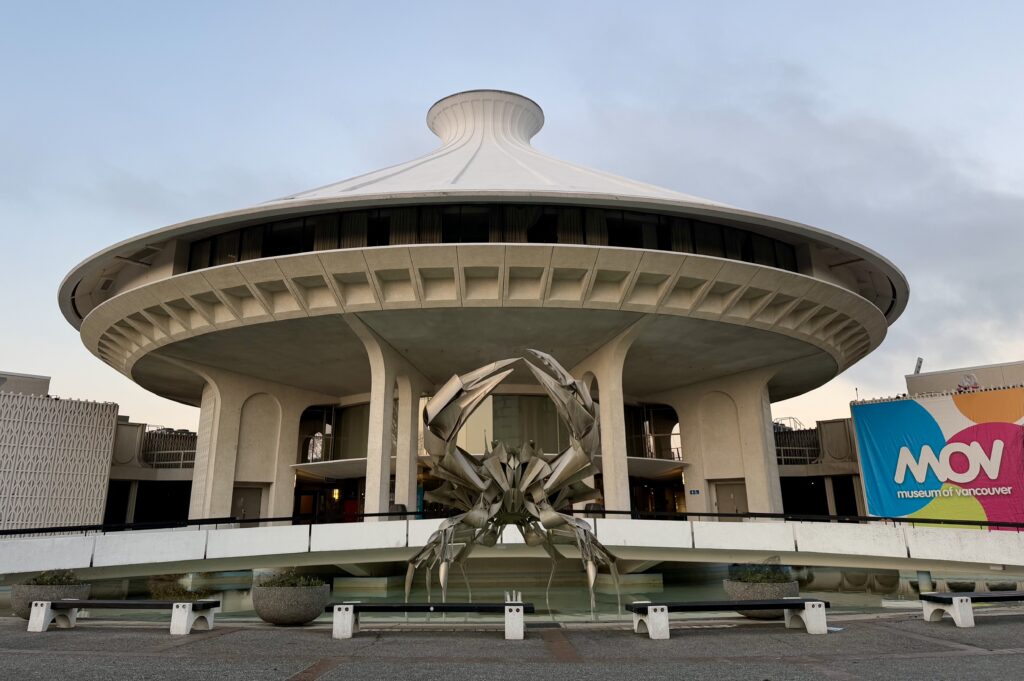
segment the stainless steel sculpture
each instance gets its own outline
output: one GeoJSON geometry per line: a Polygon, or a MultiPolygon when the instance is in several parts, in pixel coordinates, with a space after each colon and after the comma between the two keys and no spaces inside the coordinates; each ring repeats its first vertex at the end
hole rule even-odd
{"type": "Polygon", "coordinates": [[[424,446],[429,455],[432,475],[445,481],[435,491],[424,493],[424,499],[462,510],[461,514],[444,520],[425,546],[409,560],[405,589],[407,601],[416,569],[425,566],[428,592],[431,572],[436,566],[442,590],[442,599],[446,599],[449,570],[454,563],[465,574],[464,563],[477,545],[495,546],[505,526],[516,525],[527,545],[543,547],[553,561],[548,583],[548,593],[561,554],[555,544],[576,545],[586,572],[592,613],[595,605],[594,587],[599,567],[607,566],[618,584],[615,558],[599,543],[587,522],[555,510],[600,496],[585,481],[597,472],[592,459],[601,446],[597,409],[586,385],[572,377],[552,356],[536,350],[528,351],[544,366],[543,370],[526,358],[505,359],[449,380],[424,407],[424,446]],[[496,441],[480,461],[456,445],[457,434],[476,408],[514,369],[508,367],[522,360],[551,398],[570,435],[570,445],[548,461],[530,441],[517,451],[496,441]]]}

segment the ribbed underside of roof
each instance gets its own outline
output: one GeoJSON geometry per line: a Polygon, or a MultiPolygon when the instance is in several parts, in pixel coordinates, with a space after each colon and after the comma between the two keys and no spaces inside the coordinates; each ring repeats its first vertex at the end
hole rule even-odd
{"type": "Polygon", "coordinates": [[[417,159],[263,204],[269,206],[299,200],[325,200],[355,198],[365,195],[407,195],[472,192],[585,194],[650,199],[708,206],[729,207],[722,204],[573,164],[541,153],[531,146],[530,140],[543,126],[543,112],[533,101],[513,93],[489,90],[463,92],[443,99],[428,110],[427,125],[442,140],[442,145],[432,153],[417,159]]]}

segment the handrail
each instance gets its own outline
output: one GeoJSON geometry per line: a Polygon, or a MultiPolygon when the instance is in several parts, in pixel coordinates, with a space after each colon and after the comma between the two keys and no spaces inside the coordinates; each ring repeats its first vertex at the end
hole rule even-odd
{"type": "MultiPolygon", "coordinates": [[[[683,521],[694,519],[719,519],[784,520],[798,522],[887,523],[915,526],[922,525],[947,525],[1024,530],[1024,522],[938,518],[916,518],[848,515],[827,515],[747,512],[743,513],[669,512],[647,511],[617,511],[597,508],[588,510],[568,509],[567,513],[584,517],[627,516],[632,519],[683,521]]],[[[316,515],[303,515],[257,518],[220,517],[207,519],[65,526],[34,528],[0,529],[0,536],[7,536],[70,533],[111,532],[139,530],[168,529],[196,526],[226,524],[239,524],[252,525],[264,523],[289,522],[295,524],[321,524],[316,515]]],[[[393,512],[351,514],[354,518],[441,519],[460,515],[457,511],[438,512],[409,510],[393,512]]]]}

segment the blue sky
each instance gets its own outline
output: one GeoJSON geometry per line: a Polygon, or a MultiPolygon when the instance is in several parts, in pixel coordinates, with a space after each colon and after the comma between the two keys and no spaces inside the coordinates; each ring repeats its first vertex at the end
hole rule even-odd
{"type": "Polygon", "coordinates": [[[0,370],[52,375],[52,391],[63,396],[115,401],[134,419],[194,428],[198,412],[148,394],[88,354],[56,308],[56,287],[72,265],[113,242],[173,222],[252,204],[407,159],[436,145],[422,119],[432,101],[458,90],[484,87],[517,90],[541,103],[548,122],[533,143],[546,153],[682,191],[812,224],[859,240],[895,261],[912,282],[911,306],[878,351],[818,392],[775,406],[775,413],[809,420],[843,415],[856,387],[862,396],[897,393],[919,354],[926,370],[1024,359],[1024,313],[1017,294],[1024,248],[1024,53],[1020,41],[1024,4],[1016,2],[636,2],[400,3],[282,2],[68,3],[0,1],[0,370]]]}

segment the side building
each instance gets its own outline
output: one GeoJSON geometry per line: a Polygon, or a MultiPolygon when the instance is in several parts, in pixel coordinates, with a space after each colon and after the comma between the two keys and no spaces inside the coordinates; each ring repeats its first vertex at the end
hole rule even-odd
{"type": "Polygon", "coordinates": [[[0,530],[99,523],[103,518],[111,460],[117,426],[117,404],[70,400],[49,396],[49,377],[7,373],[0,373],[0,530]]]}
{"type": "MultiPolygon", "coordinates": [[[[117,403],[67,399],[49,395],[50,377],[0,372],[0,531],[49,527],[179,520],[187,517],[197,436],[195,432],[151,427],[118,415],[117,403]]],[[[246,516],[244,507],[234,515],[246,516]]]]}

